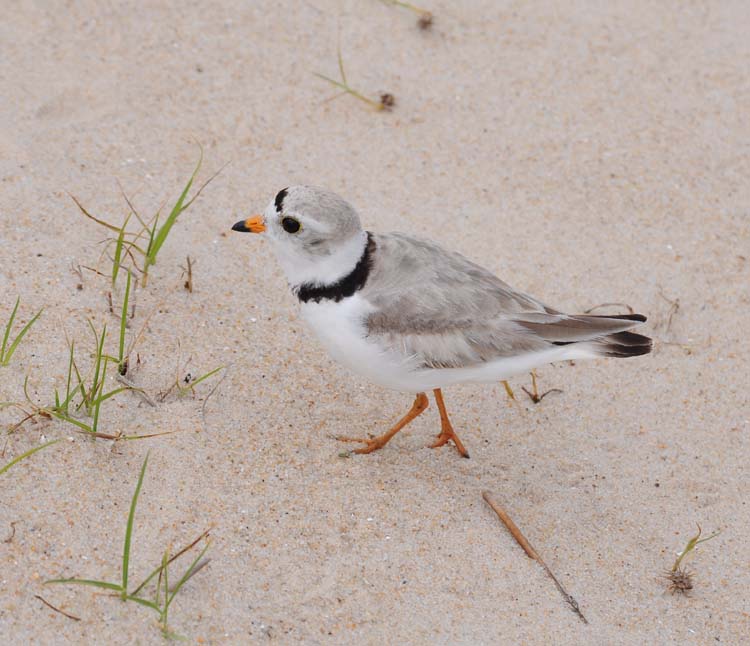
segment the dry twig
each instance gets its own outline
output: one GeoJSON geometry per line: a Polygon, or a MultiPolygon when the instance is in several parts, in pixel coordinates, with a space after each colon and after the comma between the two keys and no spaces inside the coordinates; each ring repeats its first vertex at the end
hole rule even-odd
{"type": "Polygon", "coordinates": [[[563,391],[558,388],[549,389],[540,395],[538,391],[537,381],[535,373],[532,369],[530,373],[532,381],[532,391],[529,391],[526,387],[522,386],[522,390],[524,391],[534,404],[538,404],[548,395],[552,393],[562,393],[563,391]]]}
{"type": "Polygon", "coordinates": [[[121,383],[126,386],[142,398],[145,403],[152,407],[156,407],[157,405],[155,401],[141,388],[136,385],[132,380],[130,380],[123,375],[117,374],[116,377],[117,381],[121,383]]]}
{"type": "Polygon", "coordinates": [[[629,305],[625,303],[611,302],[606,302],[592,307],[586,310],[584,310],[584,314],[588,314],[592,312],[597,309],[605,307],[619,307],[627,309],[629,314],[635,314],[635,310],[629,305]]]}
{"type": "Polygon", "coordinates": [[[216,391],[226,378],[230,366],[224,367],[224,373],[219,380],[214,386],[204,399],[201,409],[201,414],[203,422],[204,428],[207,426],[206,419],[206,407],[209,399],[216,391]]]}
{"type": "Polygon", "coordinates": [[[496,503],[489,492],[486,491],[482,493],[483,498],[492,509],[510,532],[513,537],[524,550],[529,557],[537,561],[544,569],[549,577],[552,579],[560,593],[576,614],[584,623],[588,624],[587,620],[581,611],[577,602],[563,587],[551,570],[514,523],[505,510],[496,503]]]}
{"type": "Polygon", "coordinates": [[[47,606],[56,612],[61,614],[68,618],[80,622],[81,618],[68,613],[56,607],[50,603],[41,596],[35,594],[34,596],[41,601],[47,606]]]}
{"type": "Polygon", "coordinates": [[[11,531],[10,535],[2,541],[4,542],[2,543],[10,544],[13,540],[15,536],[16,532],[16,525],[19,521],[11,521],[10,523],[11,531]]]}
{"type": "Polygon", "coordinates": [[[664,294],[663,290],[659,287],[659,294],[662,299],[669,303],[670,307],[666,316],[667,316],[665,326],[664,328],[665,332],[669,332],[673,322],[673,318],[678,311],[680,307],[680,303],[679,299],[671,299],[664,294]]]}
{"type": "Polygon", "coordinates": [[[186,267],[180,267],[183,271],[181,277],[187,276],[182,287],[190,293],[193,293],[193,272],[192,270],[194,262],[187,254],[186,261],[186,267]]]}

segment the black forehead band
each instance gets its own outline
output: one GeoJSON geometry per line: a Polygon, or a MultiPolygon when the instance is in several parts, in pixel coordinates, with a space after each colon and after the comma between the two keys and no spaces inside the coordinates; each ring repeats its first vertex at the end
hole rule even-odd
{"type": "Polygon", "coordinates": [[[283,189],[276,195],[275,200],[275,206],[278,213],[281,213],[283,209],[283,202],[287,194],[288,187],[283,189]]]}

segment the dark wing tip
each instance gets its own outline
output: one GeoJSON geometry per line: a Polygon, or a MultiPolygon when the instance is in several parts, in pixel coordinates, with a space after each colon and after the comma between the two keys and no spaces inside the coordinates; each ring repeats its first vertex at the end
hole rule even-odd
{"type": "Polygon", "coordinates": [[[625,315],[610,315],[602,316],[602,318],[607,318],[624,320],[628,320],[640,322],[647,322],[647,317],[643,315],[639,314],[627,314],[625,315]]]}

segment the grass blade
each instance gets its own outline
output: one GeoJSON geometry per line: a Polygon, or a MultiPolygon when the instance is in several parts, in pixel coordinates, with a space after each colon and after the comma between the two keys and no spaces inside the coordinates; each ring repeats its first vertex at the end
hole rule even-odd
{"type": "Polygon", "coordinates": [[[207,541],[204,547],[188,568],[183,576],[173,588],[169,597],[165,601],[165,610],[167,609],[179,591],[198,569],[202,569],[203,566],[198,567],[198,566],[206,552],[210,546],[210,541],[207,541]]]}
{"type": "Polygon", "coordinates": [[[378,111],[386,109],[383,103],[374,100],[366,96],[355,90],[347,84],[335,80],[327,76],[317,72],[313,72],[314,75],[341,89],[344,92],[368,104],[378,111]]]}
{"type": "Polygon", "coordinates": [[[2,348],[0,352],[0,365],[7,366],[9,363],[16,349],[24,337],[37,320],[43,311],[43,308],[25,325],[9,347],[7,345],[9,338],[11,327],[14,321],[20,301],[20,297],[18,297],[4,334],[2,348]]]}
{"type": "Polygon", "coordinates": [[[131,441],[136,440],[145,439],[167,435],[182,432],[182,430],[175,430],[173,431],[169,431],[156,433],[133,435],[121,435],[120,438],[123,441],[131,441]]]}
{"type": "Polygon", "coordinates": [[[20,295],[16,302],[5,330],[2,346],[0,349],[0,363],[4,362],[5,351],[7,346],[11,328],[15,318],[20,302],[20,295]]]}
{"type": "Polygon", "coordinates": [[[148,461],[149,453],[147,453],[141,468],[136,488],[132,498],[127,522],[125,538],[123,550],[122,569],[122,584],[120,588],[123,600],[127,599],[127,590],[130,553],[133,526],[136,508],[148,461]]]}
{"type": "Polygon", "coordinates": [[[339,68],[342,80],[345,85],[348,85],[344,69],[343,61],[341,52],[340,39],[340,33],[339,36],[339,41],[337,45],[337,52],[339,68]]]}
{"type": "Polygon", "coordinates": [[[45,581],[44,584],[64,584],[68,583],[92,586],[118,591],[121,591],[121,586],[117,584],[101,581],[84,579],[68,578],[63,578],[59,579],[54,579],[45,581]]]}
{"type": "Polygon", "coordinates": [[[76,426],[80,428],[88,433],[94,433],[93,428],[89,425],[81,421],[74,418],[68,414],[61,411],[59,411],[52,409],[54,410],[48,410],[50,414],[60,420],[71,424],[76,426]]]}
{"type": "Polygon", "coordinates": [[[149,234],[149,238],[148,243],[145,254],[146,259],[144,267],[148,266],[147,262],[153,245],[158,226],[159,219],[161,215],[161,206],[152,220],[153,224],[151,228],[146,230],[149,234]]]}
{"type": "MultiPolygon", "coordinates": [[[[211,528],[207,529],[201,535],[188,545],[180,550],[170,558],[167,564],[170,564],[176,560],[185,553],[191,549],[199,542],[210,535],[211,528]]],[[[136,589],[131,593],[134,595],[138,594],[162,569],[164,565],[160,565],[152,571],[136,589]]]]}
{"type": "Polygon", "coordinates": [[[125,232],[126,227],[130,218],[129,214],[121,227],[115,246],[115,250],[113,262],[112,277],[112,287],[115,288],[117,277],[119,272],[122,254],[125,232]]]}
{"type": "Polygon", "coordinates": [[[61,403],[59,402],[56,390],[56,402],[55,409],[67,415],[70,403],[73,398],[80,389],[82,385],[79,379],[79,384],[71,390],[71,385],[74,367],[75,367],[74,356],[74,341],[70,342],[69,361],[69,365],[66,384],[66,399],[61,403]]]}
{"type": "Polygon", "coordinates": [[[85,216],[104,227],[113,231],[119,234],[120,228],[96,217],[89,213],[82,205],[74,195],[70,195],[71,199],[75,202],[78,207],[85,216]]]}
{"type": "Polygon", "coordinates": [[[103,353],[103,348],[106,335],[106,325],[104,326],[100,338],[89,318],[89,326],[93,333],[95,338],[96,355],[95,356],[94,375],[90,390],[89,390],[87,399],[85,401],[87,412],[91,415],[91,409],[95,406],[97,395],[103,387],[104,379],[100,380],[102,364],[104,360],[106,372],[106,358],[103,353]]]}
{"type": "Polygon", "coordinates": [[[62,440],[56,439],[48,442],[44,444],[33,448],[25,452],[12,460],[2,467],[0,469],[0,476],[7,471],[18,462],[45,448],[62,440]]]}
{"type": "Polygon", "coordinates": [[[24,327],[9,347],[4,359],[4,365],[7,365],[21,341],[42,313],[43,309],[40,309],[37,313],[24,327]]]}
{"type": "Polygon", "coordinates": [[[92,424],[92,432],[97,432],[98,428],[98,423],[101,405],[108,397],[115,393],[111,393],[107,395],[101,394],[97,396],[97,392],[102,393],[105,383],[107,367],[109,360],[108,356],[104,358],[101,383],[100,388],[94,391],[95,400],[92,402],[94,407],[94,412],[92,424]]]}
{"type": "Polygon", "coordinates": [[[149,252],[147,260],[148,264],[155,264],[157,255],[178,217],[188,206],[183,206],[187,197],[188,193],[201,166],[203,158],[203,151],[201,147],[199,160],[196,167],[165,222],[159,229],[153,241],[153,244],[149,246],[149,252]]]}
{"type": "MultiPolygon", "coordinates": [[[[184,583],[187,583],[187,581],[211,563],[211,558],[204,558],[193,567],[191,565],[191,568],[185,579],[184,583]]],[[[169,590],[172,592],[176,590],[176,586],[169,590]]]]}
{"type": "Polygon", "coordinates": [[[702,530],[699,524],[698,526],[698,531],[696,535],[691,538],[685,548],[679,554],[670,572],[677,572],[683,559],[701,543],[713,539],[721,533],[720,531],[715,532],[707,537],[701,538],[702,530]]]}
{"type": "Polygon", "coordinates": [[[100,404],[105,401],[123,391],[130,390],[135,390],[134,388],[127,386],[122,386],[124,387],[119,387],[113,390],[99,396],[95,401],[96,404],[100,404]]]}
{"type": "Polygon", "coordinates": [[[351,88],[347,85],[341,82],[335,80],[325,75],[318,72],[313,72],[313,76],[314,75],[332,84],[333,85],[338,87],[348,94],[352,92],[351,88]]]}
{"type": "Polygon", "coordinates": [[[168,573],[169,551],[166,550],[162,558],[162,570],[164,585],[164,606],[162,610],[162,621],[164,629],[166,631],[169,602],[169,592],[168,573]]]}
{"type": "Polygon", "coordinates": [[[187,387],[182,387],[178,382],[178,387],[180,394],[185,394],[190,391],[193,391],[196,386],[200,383],[206,380],[220,371],[225,367],[221,366],[191,381],[187,387]]]}
{"type": "Polygon", "coordinates": [[[157,604],[151,601],[138,597],[131,595],[127,595],[125,598],[126,600],[133,601],[137,603],[150,608],[158,612],[161,612],[161,610],[157,604]]]}
{"type": "Polygon", "coordinates": [[[126,285],[122,306],[120,326],[118,363],[118,373],[122,375],[127,371],[124,366],[125,334],[127,323],[127,317],[132,277],[131,273],[128,269],[126,285]]]}

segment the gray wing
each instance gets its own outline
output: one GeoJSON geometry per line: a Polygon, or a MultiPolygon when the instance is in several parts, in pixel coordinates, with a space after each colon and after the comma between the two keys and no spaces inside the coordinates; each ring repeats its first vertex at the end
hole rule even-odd
{"type": "Polygon", "coordinates": [[[644,319],[638,316],[633,319],[564,314],[545,305],[537,299],[515,290],[488,271],[457,253],[445,250],[433,243],[397,233],[372,235],[376,245],[370,276],[360,294],[376,308],[364,321],[369,335],[387,347],[415,360],[418,366],[436,368],[465,367],[504,357],[540,351],[558,345],[590,340],[629,329],[644,319]]]}

